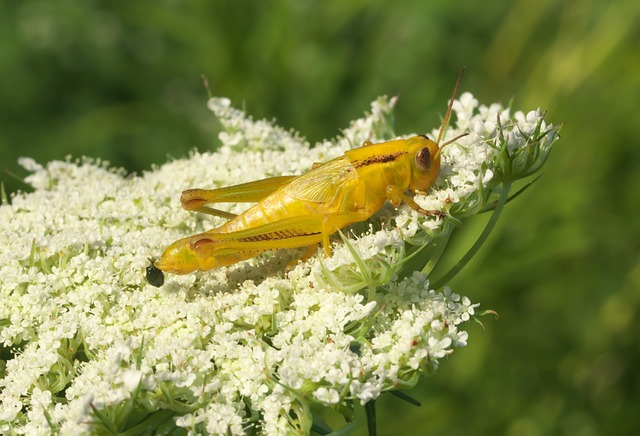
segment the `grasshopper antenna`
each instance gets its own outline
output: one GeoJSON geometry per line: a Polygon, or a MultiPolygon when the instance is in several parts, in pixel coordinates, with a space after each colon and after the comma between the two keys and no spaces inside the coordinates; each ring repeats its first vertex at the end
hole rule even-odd
{"type": "Polygon", "coordinates": [[[453,104],[454,103],[458,88],[465,70],[465,67],[463,67],[457,79],[447,111],[442,123],[436,143],[439,145],[443,135],[451,113],[453,104]]]}
{"type": "Polygon", "coordinates": [[[201,78],[203,82],[203,84],[207,92],[209,99],[213,98],[212,97],[211,89],[210,88],[208,79],[206,75],[205,74],[201,74],[201,78]]]}
{"type": "Polygon", "coordinates": [[[455,100],[460,82],[465,71],[465,67],[463,67],[457,79],[448,107],[446,114],[441,125],[436,143],[439,147],[437,154],[446,146],[456,141],[462,137],[467,136],[468,133],[463,134],[456,137],[448,141],[440,146],[440,142],[444,134],[445,129],[448,123],[451,113],[453,104],[455,100]]]}

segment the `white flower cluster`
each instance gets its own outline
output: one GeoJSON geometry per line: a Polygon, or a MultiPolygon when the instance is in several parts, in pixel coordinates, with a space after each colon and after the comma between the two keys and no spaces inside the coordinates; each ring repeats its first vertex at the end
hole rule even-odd
{"type": "MultiPolygon", "coordinates": [[[[390,136],[389,120],[394,101],[382,98],[372,104],[372,114],[352,123],[340,138],[310,147],[300,137],[264,121],[255,121],[230,106],[228,99],[212,99],[208,105],[223,124],[222,147],[215,152],[193,153],[188,159],[175,160],[138,177],[128,177],[104,163],[87,160],[55,162],[42,166],[29,159],[21,159],[35,192],[13,196],[11,204],[0,206],[0,355],[0,434],[84,433],[99,428],[126,430],[128,422],[170,423],[194,432],[243,434],[253,428],[268,434],[288,434],[295,430],[309,431],[312,422],[309,401],[332,407],[350,401],[368,402],[387,390],[412,386],[420,375],[435,370],[440,359],[466,343],[467,335],[458,326],[473,316],[476,305],[450,291],[434,292],[423,274],[397,279],[395,266],[403,257],[404,239],[422,229],[436,230],[441,221],[421,218],[405,207],[396,215],[384,209],[364,235],[334,244],[334,256],[324,262],[320,255],[286,273],[284,266],[297,255],[292,252],[271,253],[218,271],[168,277],[162,289],[147,285],[143,276],[148,257],[159,253],[173,240],[221,224],[221,218],[196,216],[179,208],[180,191],[193,187],[214,188],[281,174],[298,174],[367,140],[376,141],[390,136]],[[384,215],[395,216],[396,225],[379,223],[384,215]],[[369,286],[368,297],[356,291],[369,286]]],[[[465,93],[454,106],[459,125],[447,131],[447,139],[469,129],[474,133],[445,148],[442,177],[431,195],[416,197],[425,209],[463,201],[467,195],[492,178],[487,163],[495,150],[496,113],[525,137],[538,122],[528,115],[509,122],[508,110],[495,105],[475,111],[478,102],[465,93]]],[[[231,205],[230,212],[242,212],[243,205],[231,205]]]]}

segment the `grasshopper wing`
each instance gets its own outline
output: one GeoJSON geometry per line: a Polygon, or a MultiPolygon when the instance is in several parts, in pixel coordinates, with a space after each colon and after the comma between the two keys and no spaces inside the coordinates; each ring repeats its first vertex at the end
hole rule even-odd
{"type": "Polygon", "coordinates": [[[358,179],[359,175],[349,160],[346,156],[342,156],[327,162],[315,168],[294,180],[284,188],[284,193],[289,196],[298,200],[309,201],[319,203],[325,203],[331,201],[345,184],[350,181],[358,179]]]}

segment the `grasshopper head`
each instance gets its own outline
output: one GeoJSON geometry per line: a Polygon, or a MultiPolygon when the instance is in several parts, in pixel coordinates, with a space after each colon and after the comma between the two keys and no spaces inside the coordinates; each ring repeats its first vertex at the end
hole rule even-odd
{"type": "Polygon", "coordinates": [[[438,176],[440,167],[440,158],[439,147],[434,141],[423,135],[419,135],[408,139],[409,156],[412,156],[411,161],[411,178],[408,189],[415,192],[425,193],[435,182],[438,176]]]}

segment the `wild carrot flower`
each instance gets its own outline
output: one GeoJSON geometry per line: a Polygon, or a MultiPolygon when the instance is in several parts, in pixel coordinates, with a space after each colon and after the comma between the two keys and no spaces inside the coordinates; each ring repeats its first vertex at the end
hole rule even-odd
{"type": "MultiPolygon", "coordinates": [[[[321,428],[310,408],[333,407],[351,420],[354,404],[368,404],[384,392],[412,387],[421,376],[435,371],[441,359],[468,342],[462,324],[475,316],[478,305],[450,290],[445,283],[461,266],[439,278],[430,277],[452,231],[471,215],[493,210],[498,212],[509,199],[511,183],[540,169],[557,137],[557,128],[545,123],[540,112],[516,113],[497,104],[482,106],[467,92],[453,105],[458,123],[447,130],[445,140],[466,132],[471,133],[445,148],[439,180],[428,194],[414,197],[423,208],[446,210],[448,219],[426,218],[403,206],[398,211],[387,205],[368,222],[346,229],[334,241],[332,258],[316,256],[288,271],[284,266],[300,253],[294,250],[269,253],[227,268],[181,276],[168,276],[162,288],[150,287],[143,275],[149,259],[174,240],[221,224],[223,219],[190,213],[179,208],[180,191],[192,187],[215,188],[272,176],[299,174],[368,140],[375,142],[397,137],[390,123],[395,99],[380,98],[372,103],[371,113],[351,124],[340,137],[311,146],[301,136],[264,121],[255,121],[223,98],[210,99],[209,106],[222,125],[221,146],[216,152],[192,152],[188,158],[171,161],[138,177],[89,159],[56,161],[41,165],[25,157],[19,162],[31,174],[25,179],[35,191],[16,195],[0,208],[0,432],[21,434],[82,433],[91,431],[160,430],[183,427],[193,433],[245,433],[288,434],[321,428]]],[[[244,206],[232,203],[228,210],[239,214],[244,206]]]]}

